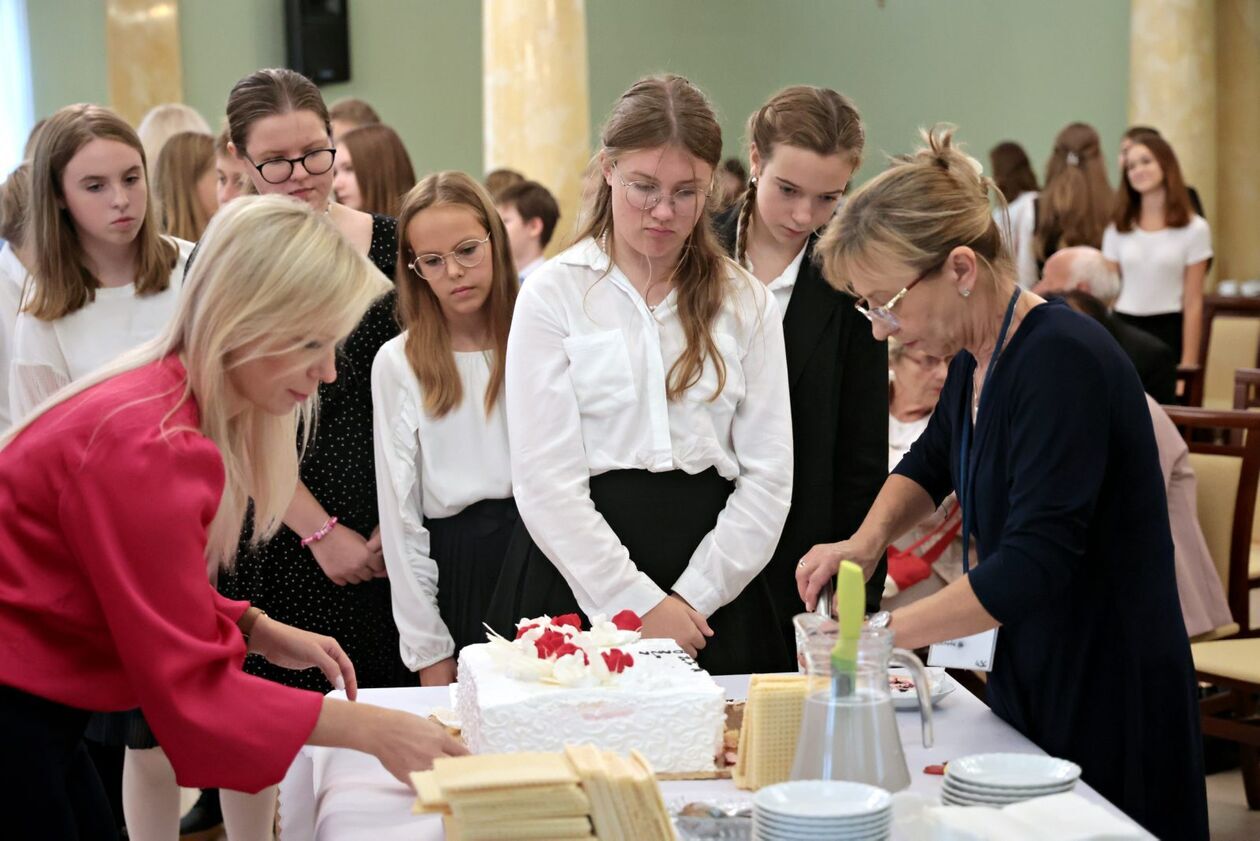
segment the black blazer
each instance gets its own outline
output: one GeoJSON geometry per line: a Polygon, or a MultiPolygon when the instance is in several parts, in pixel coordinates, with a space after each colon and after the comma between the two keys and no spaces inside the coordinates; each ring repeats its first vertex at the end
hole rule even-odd
{"type": "MultiPolygon", "coordinates": [[[[886,344],[875,340],[868,321],[854,309],[855,299],[830,287],[813,258],[816,236],[811,236],[783,323],[794,434],[794,478],[791,508],[779,545],[762,575],[767,578],[785,634],[792,635],[791,618],[804,609],[796,590],[795,572],[798,561],[814,545],[850,538],[863,521],[888,475],[888,365],[886,344]]],[[[887,565],[882,559],[867,585],[867,610],[879,609],[887,565]]],[[[738,207],[714,219],[716,234],[732,253],[738,207]]]]}

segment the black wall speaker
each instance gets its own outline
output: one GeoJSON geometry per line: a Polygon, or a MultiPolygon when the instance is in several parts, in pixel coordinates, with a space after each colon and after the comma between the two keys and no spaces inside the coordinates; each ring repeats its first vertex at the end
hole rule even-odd
{"type": "Polygon", "coordinates": [[[285,23],[288,66],[319,84],[348,81],[350,77],[348,22],[348,0],[285,0],[285,23]]]}

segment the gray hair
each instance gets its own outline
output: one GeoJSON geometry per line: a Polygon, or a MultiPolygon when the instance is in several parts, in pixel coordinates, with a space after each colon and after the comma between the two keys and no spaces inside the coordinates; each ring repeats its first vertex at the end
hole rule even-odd
{"type": "Polygon", "coordinates": [[[1113,307],[1121,291],[1121,280],[1117,271],[1110,266],[1100,251],[1094,248],[1080,247],[1074,251],[1069,270],[1071,280],[1069,287],[1076,287],[1084,283],[1087,291],[1101,302],[1109,309],[1113,307]]]}

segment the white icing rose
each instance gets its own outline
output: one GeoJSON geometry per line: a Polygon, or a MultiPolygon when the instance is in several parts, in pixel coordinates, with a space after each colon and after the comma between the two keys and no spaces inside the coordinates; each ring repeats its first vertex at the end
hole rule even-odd
{"type": "Polygon", "coordinates": [[[554,661],[552,677],[555,682],[565,687],[584,687],[596,685],[598,680],[591,672],[582,655],[578,654],[565,654],[554,661]]]}
{"type": "Polygon", "coordinates": [[[604,649],[631,645],[639,641],[642,634],[638,631],[622,630],[602,615],[597,614],[591,617],[591,630],[585,635],[597,646],[604,649]]]}

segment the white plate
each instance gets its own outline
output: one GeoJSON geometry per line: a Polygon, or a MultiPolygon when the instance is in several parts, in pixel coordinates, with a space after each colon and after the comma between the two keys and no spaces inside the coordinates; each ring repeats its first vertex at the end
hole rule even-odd
{"type": "MultiPolygon", "coordinates": [[[[933,707],[937,706],[941,700],[953,692],[957,687],[956,682],[947,675],[944,668],[932,667],[925,667],[930,683],[930,697],[933,707]]],[[[917,691],[914,687],[902,690],[893,687],[890,680],[890,694],[895,709],[908,710],[917,709],[919,705],[917,691]]],[[[889,667],[889,676],[901,678],[913,682],[913,677],[908,670],[898,667],[889,667]]]]}
{"type": "Polygon", "coordinates": [[[868,831],[864,830],[852,833],[842,830],[825,830],[785,831],[763,826],[754,822],[752,833],[752,841],[815,841],[820,838],[825,838],[831,841],[884,841],[891,836],[891,825],[868,831]]]}
{"type": "Polygon", "coordinates": [[[867,832],[882,827],[890,826],[892,822],[892,813],[883,814],[872,820],[815,820],[811,821],[786,818],[758,811],[753,818],[758,824],[784,831],[817,831],[830,829],[835,831],[858,832],[867,832]]]}
{"type": "Polygon", "coordinates": [[[1041,787],[1001,788],[977,785],[947,776],[944,786],[948,790],[953,790],[961,794],[968,794],[991,798],[1040,796],[1044,794],[1062,793],[1073,790],[1075,782],[1059,784],[1041,787]]]}
{"type": "Polygon", "coordinates": [[[1011,753],[990,753],[967,756],[948,763],[947,776],[975,785],[993,789],[1016,789],[1043,788],[1076,781],[1080,777],[1081,767],[1069,761],[1044,755],[1011,753]]]}
{"type": "Polygon", "coordinates": [[[754,809],[799,818],[848,818],[871,815],[891,809],[892,795],[886,790],[866,784],[844,781],[804,780],[781,783],[763,788],[754,796],[754,809]]]}

